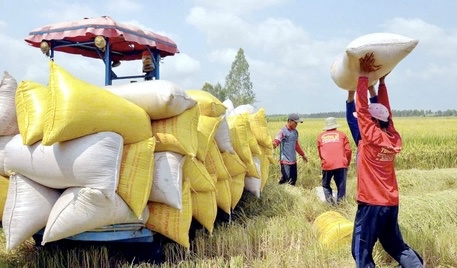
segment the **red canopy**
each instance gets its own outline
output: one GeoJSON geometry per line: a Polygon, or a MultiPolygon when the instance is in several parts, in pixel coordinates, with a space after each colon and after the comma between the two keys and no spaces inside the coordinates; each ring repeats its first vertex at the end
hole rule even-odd
{"type": "MultiPolygon", "coordinates": [[[[109,39],[110,46],[112,53],[112,59],[121,60],[137,60],[142,58],[142,53],[148,47],[152,50],[157,49],[161,57],[171,56],[179,52],[176,44],[170,38],[149,31],[145,31],[136,26],[118,23],[106,15],[98,18],[86,18],[81,20],[51,24],[33,30],[25,40],[31,45],[39,48],[42,41],[58,41],[62,41],[75,44],[93,41],[96,36],[102,36],[109,39]]],[[[90,48],[88,45],[75,45],[73,46],[57,46],[55,50],[73,54],[77,54],[88,57],[97,58],[101,58],[92,44],[90,48]]]]}

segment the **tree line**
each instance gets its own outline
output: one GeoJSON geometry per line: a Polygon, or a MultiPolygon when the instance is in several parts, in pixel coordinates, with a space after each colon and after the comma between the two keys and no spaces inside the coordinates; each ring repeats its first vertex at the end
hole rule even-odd
{"type": "MultiPolygon", "coordinates": [[[[453,109],[449,109],[444,111],[438,110],[439,111],[423,110],[413,109],[415,110],[393,110],[392,112],[394,117],[442,117],[457,116],[457,110],[453,109]]],[[[329,117],[342,118],[346,118],[346,113],[344,110],[339,112],[328,112],[305,114],[300,114],[300,117],[305,118],[325,118],[329,117]]],[[[275,114],[267,116],[270,121],[282,121],[286,119],[288,115],[282,114],[275,114]]]]}

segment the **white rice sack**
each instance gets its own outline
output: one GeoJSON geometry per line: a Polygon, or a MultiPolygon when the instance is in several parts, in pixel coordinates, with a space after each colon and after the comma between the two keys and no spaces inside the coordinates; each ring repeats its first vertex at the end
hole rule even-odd
{"type": "Polygon", "coordinates": [[[250,177],[246,176],[245,179],[245,184],[244,188],[258,198],[260,198],[261,192],[261,179],[254,177],[250,177]]]}
{"type": "Polygon", "coordinates": [[[196,105],[197,101],[192,98],[180,87],[176,84],[172,82],[164,80],[151,80],[141,82],[125,84],[105,86],[104,88],[113,93],[128,100],[144,109],[148,114],[152,120],[164,119],[176,116],[188,109],[196,105]]]}
{"type": "Polygon", "coordinates": [[[216,131],[214,138],[215,139],[219,149],[222,153],[224,152],[228,152],[234,155],[235,151],[232,144],[230,136],[230,131],[229,126],[227,120],[227,116],[223,116],[223,117],[216,131]]]}
{"type": "Polygon", "coordinates": [[[180,210],[182,209],[182,188],[183,166],[185,160],[185,156],[174,152],[156,152],[154,155],[154,172],[152,189],[149,197],[149,201],[163,203],[180,210]]]}
{"type": "Polygon", "coordinates": [[[55,204],[50,213],[43,236],[42,245],[46,243],[62,239],[87,231],[107,225],[122,223],[145,223],[149,216],[149,211],[146,207],[140,220],[135,216],[133,212],[123,200],[120,196],[116,194],[113,200],[108,199],[102,192],[97,189],[73,187],[65,190],[55,204]]]}
{"type": "Polygon", "coordinates": [[[54,144],[50,146],[45,146],[38,142],[29,146],[22,144],[22,137],[18,134],[5,146],[5,170],[19,173],[24,175],[38,183],[51,188],[60,189],[64,189],[70,187],[89,187],[101,190],[108,198],[113,198],[118,185],[120,168],[123,150],[123,138],[119,134],[112,132],[100,132],[71,140],[54,144]]]}
{"type": "Polygon", "coordinates": [[[249,114],[253,114],[255,111],[255,107],[249,104],[238,105],[232,112],[231,115],[239,115],[245,113],[249,114]]]}
{"type": "Polygon", "coordinates": [[[376,60],[375,64],[383,65],[381,69],[369,74],[369,84],[373,85],[383,76],[393,70],[395,66],[413,50],[418,45],[419,40],[396,34],[388,33],[374,33],[362,36],[352,41],[347,47],[345,53],[336,60],[332,66],[331,71],[331,76],[336,85],[341,88],[352,91],[356,90],[359,74],[359,59],[367,53],[373,52],[376,60]]]}
{"type": "MultiPolygon", "coordinates": [[[[245,176],[245,189],[253,194],[258,198],[260,198],[261,188],[262,181],[260,177],[245,176]]],[[[258,174],[261,174],[261,162],[258,156],[253,156],[253,161],[257,170],[258,174]]]]}
{"type": "Polygon", "coordinates": [[[41,229],[45,227],[47,220],[53,206],[60,196],[62,191],[43,186],[19,174],[11,174],[9,181],[8,193],[4,210],[2,223],[6,241],[6,251],[14,249],[25,241],[30,237],[41,229]]]}
{"type": "Polygon", "coordinates": [[[15,96],[18,85],[16,79],[13,78],[9,73],[5,71],[0,84],[0,136],[9,135],[15,135],[19,133],[19,130],[17,120],[15,101],[15,96]]]}
{"type": "Polygon", "coordinates": [[[11,135],[9,136],[0,136],[0,175],[3,176],[9,176],[6,172],[4,165],[5,152],[4,152],[6,144],[10,141],[12,140],[15,135],[11,135]]]}
{"type": "Polygon", "coordinates": [[[223,106],[224,104],[227,108],[226,112],[224,113],[227,115],[231,115],[231,114],[235,108],[233,102],[229,99],[227,99],[223,101],[223,106]]]}

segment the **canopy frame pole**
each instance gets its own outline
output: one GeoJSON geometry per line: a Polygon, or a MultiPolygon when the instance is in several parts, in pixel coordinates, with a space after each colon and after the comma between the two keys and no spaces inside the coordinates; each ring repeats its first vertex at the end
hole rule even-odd
{"type": "Polygon", "coordinates": [[[150,55],[152,60],[155,67],[154,70],[143,75],[117,76],[112,69],[111,60],[112,53],[122,56],[122,53],[116,52],[111,50],[111,45],[108,38],[106,38],[106,44],[105,51],[103,52],[95,46],[95,41],[81,42],[73,42],[64,40],[60,41],[54,40],[50,41],[50,59],[54,60],[55,49],[61,47],[80,47],[88,50],[92,50],[96,51],[100,58],[104,62],[105,66],[105,86],[112,85],[113,80],[127,79],[138,78],[143,78],[146,80],[156,80],[160,79],[160,53],[155,49],[151,49],[148,45],[146,48],[150,55]]]}

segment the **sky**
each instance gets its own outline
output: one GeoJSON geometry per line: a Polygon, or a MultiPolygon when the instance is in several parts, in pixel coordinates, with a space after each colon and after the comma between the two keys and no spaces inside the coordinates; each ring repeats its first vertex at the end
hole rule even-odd
{"type": "MultiPolygon", "coordinates": [[[[177,45],[180,53],[163,59],[160,77],[178,84],[184,89],[201,89],[205,82],[223,85],[238,50],[242,48],[249,65],[250,78],[256,98],[254,105],[257,109],[264,108],[267,115],[295,113],[304,114],[344,111],[347,92],[335,85],[330,74],[331,66],[344,52],[349,43],[356,38],[373,33],[393,33],[420,40],[415,49],[398,64],[386,79],[392,109],[397,110],[413,109],[434,111],[456,109],[457,91],[457,19],[455,15],[457,4],[456,0],[442,0],[426,1],[420,0],[386,1],[338,0],[315,1],[293,0],[130,0],[93,1],[75,0],[18,0],[12,1],[0,0],[0,71],[8,71],[18,82],[29,79],[46,85],[49,79],[49,59],[44,56],[39,49],[29,46],[24,40],[32,30],[48,24],[77,20],[87,17],[109,16],[116,21],[133,25],[170,37],[177,45]]],[[[57,52],[54,61],[79,79],[98,86],[104,86],[103,61],[57,52]]],[[[123,64],[115,69],[118,75],[137,75],[142,73],[140,60],[123,64]]]]}

